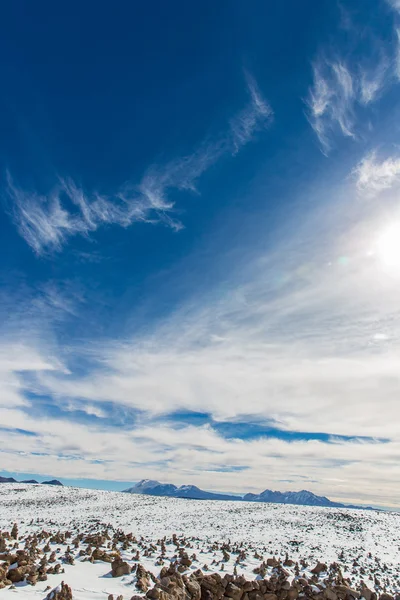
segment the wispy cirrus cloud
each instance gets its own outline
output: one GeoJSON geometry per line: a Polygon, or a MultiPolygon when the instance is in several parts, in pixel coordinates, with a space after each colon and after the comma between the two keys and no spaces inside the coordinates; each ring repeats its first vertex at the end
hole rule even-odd
{"type": "Polygon", "coordinates": [[[330,141],[330,134],[337,129],[345,136],[354,138],[354,110],[355,90],[353,77],[345,63],[319,60],[313,66],[313,85],[310,90],[307,102],[309,109],[309,120],[319,140],[324,151],[328,152],[331,146],[330,141]]]}
{"type": "Polygon", "coordinates": [[[395,10],[400,11],[400,0],[386,0],[389,5],[390,6],[395,10]]]}
{"type": "Polygon", "coordinates": [[[397,45],[395,59],[395,74],[398,80],[400,80],[400,30],[398,27],[396,30],[396,37],[397,45]]]}
{"type": "MultiPolygon", "coordinates": [[[[322,51],[312,65],[313,82],[309,89],[306,101],[308,119],[317,136],[324,154],[329,154],[337,135],[355,139],[361,137],[362,129],[366,110],[384,94],[400,77],[399,43],[389,39],[385,42],[367,27],[361,28],[352,25],[353,45],[348,51],[336,52],[322,51]],[[368,39],[368,49],[364,48],[366,35],[368,39]],[[357,43],[362,40],[362,52],[357,43]]],[[[396,10],[398,0],[388,0],[396,10]]]]}
{"type": "MultiPolygon", "coordinates": [[[[308,488],[349,502],[376,501],[376,484],[380,486],[380,503],[394,506],[397,500],[394,482],[400,475],[398,417],[400,326],[397,278],[385,274],[377,257],[368,255],[369,242],[377,232],[379,221],[370,215],[364,224],[361,203],[354,203],[359,211],[352,226],[346,221],[349,198],[356,198],[359,181],[350,179],[329,205],[298,222],[295,215],[272,252],[249,254],[245,272],[230,272],[227,281],[187,302],[140,334],[126,335],[125,339],[98,339],[88,343],[77,340],[67,352],[53,340],[46,351],[41,338],[12,352],[6,338],[2,340],[0,356],[0,391],[7,401],[0,411],[0,421],[7,430],[1,455],[3,469],[55,473],[59,476],[134,480],[144,476],[228,491],[257,490],[267,471],[270,486],[282,489],[282,478],[292,481],[287,487],[303,486],[301,476],[310,475],[308,488]],[[279,439],[265,435],[257,439],[243,439],[238,435],[225,436],[213,423],[272,423],[282,432],[306,432],[310,439],[279,439]],[[202,412],[208,415],[211,423],[196,425],[184,421],[184,415],[202,412]],[[14,430],[18,429],[34,433],[30,436],[14,430]],[[324,433],[324,441],[315,438],[324,433]]],[[[49,286],[43,291],[45,307],[70,314],[71,307],[62,288],[49,286]]],[[[377,173],[372,185],[380,189],[382,179],[377,173]]]]}
{"type": "Polygon", "coordinates": [[[385,56],[382,57],[378,63],[370,68],[364,67],[359,69],[359,95],[361,104],[367,105],[375,101],[383,91],[390,78],[390,60],[385,56]]]}
{"type": "Polygon", "coordinates": [[[235,152],[239,151],[241,147],[248,143],[252,138],[256,131],[269,124],[273,117],[273,111],[269,104],[263,97],[259,89],[256,80],[247,72],[246,77],[248,90],[250,97],[250,101],[248,105],[231,120],[230,124],[232,136],[232,141],[235,152]]]}
{"type": "Polygon", "coordinates": [[[376,151],[373,151],[363,158],[353,171],[353,174],[356,178],[358,190],[372,196],[389,189],[396,183],[400,181],[400,156],[390,156],[384,159],[379,159],[376,151]]]}
{"type": "Polygon", "coordinates": [[[321,59],[313,64],[313,84],[310,89],[307,101],[309,122],[317,135],[323,151],[326,155],[331,150],[333,137],[338,133],[346,137],[355,139],[357,135],[357,106],[366,106],[377,100],[392,76],[392,69],[389,61],[384,55],[375,66],[370,67],[358,65],[357,69],[351,69],[348,64],[341,61],[330,61],[321,59]]]}
{"type": "Polygon", "coordinates": [[[152,165],[144,174],[140,182],[122,185],[113,195],[107,195],[85,191],[69,178],[62,178],[50,193],[42,195],[30,190],[23,190],[14,182],[10,174],[7,175],[7,193],[12,205],[11,211],[19,233],[31,247],[37,255],[60,250],[73,235],[88,236],[104,225],[116,225],[126,228],[136,222],[161,223],[176,231],[183,227],[182,223],[176,218],[174,201],[170,198],[171,189],[195,191],[199,178],[224,155],[234,155],[245,145],[250,142],[256,132],[269,125],[272,119],[272,110],[262,95],[254,78],[246,73],[247,90],[250,98],[248,103],[229,123],[229,128],[213,142],[203,142],[192,154],[175,159],[161,165],[152,165]],[[76,210],[68,209],[68,203],[72,204],[76,210]]]}
{"type": "Polygon", "coordinates": [[[87,236],[103,225],[109,224],[127,227],[136,222],[146,222],[150,223],[166,221],[172,228],[179,229],[179,223],[166,214],[173,209],[173,204],[151,193],[143,194],[120,189],[114,197],[87,194],[71,180],[60,180],[57,186],[46,196],[23,190],[14,183],[9,174],[7,191],[12,203],[12,214],[20,234],[36,253],[40,255],[48,251],[59,251],[70,237],[77,235],[87,236]],[[76,207],[77,211],[70,211],[64,204],[66,198],[76,207]]]}

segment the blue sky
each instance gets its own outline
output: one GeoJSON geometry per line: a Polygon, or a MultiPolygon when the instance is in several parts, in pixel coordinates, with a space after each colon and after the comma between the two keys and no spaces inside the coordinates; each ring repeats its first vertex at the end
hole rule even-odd
{"type": "Polygon", "coordinates": [[[400,146],[400,4],[399,0],[284,1],[165,2],[41,2],[39,6],[18,0],[0,8],[1,132],[0,313],[0,473],[24,477],[28,474],[117,489],[145,477],[228,492],[305,489],[342,501],[397,506],[400,475],[400,337],[400,146]]]}

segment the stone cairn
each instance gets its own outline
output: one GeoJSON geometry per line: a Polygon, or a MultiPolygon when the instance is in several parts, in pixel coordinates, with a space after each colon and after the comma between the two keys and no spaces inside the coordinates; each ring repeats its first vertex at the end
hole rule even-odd
{"type": "MultiPolygon", "coordinates": [[[[296,562],[287,557],[283,561],[271,556],[254,569],[255,579],[249,580],[238,574],[235,564],[233,574],[225,573],[224,567],[230,558],[231,547],[227,544],[212,549],[223,551],[220,572],[208,572],[208,564],[201,569],[188,571],[197,559],[195,554],[188,555],[187,549],[192,547],[188,540],[180,540],[174,535],[172,540],[177,552],[174,560],[166,567],[166,537],[154,544],[117,530],[109,536],[110,525],[101,533],[90,534],[65,532],[50,533],[44,530],[22,537],[18,537],[18,527],[15,523],[10,532],[0,532],[0,589],[22,582],[33,585],[47,580],[49,574],[65,573],[63,565],[73,565],[76,558],[86,562],[102,561],[110,564],[112,577],[134,576],[131,582],[135,584],[137,592],[130,600],[400,600],[400,595],[392,596],[383,590],[378,594],[379,582],[375,576],[375,591],[370,589],[363,580],[357,586],[343,576],[340,565],[335,562],[329,565],[320,562],[305,575],[303,571],[304,561],[296,562]],[[161,569],[158,578],[139,563],[141,555],[147,558],[154,557],[161,569]],[[121,550],[126,552],[134,547],[131,564],[121,557],[121,550]],[[66,550],[53,549],[58,545],[66,546],[66,550]]],[[[63,581],[59,586],[49,592],[44,600],[73,600],[72,589],[63,581]]],[[[246,551],[236,547],[236,565],[246,558],[246,551]]],[[[119,595],[115,600],[124,600],[119,595]]],[[[114,600],[111,594],[107,600],[114,600]]],[[[255,558],[263,558],[256,553],[255,558]]]]}

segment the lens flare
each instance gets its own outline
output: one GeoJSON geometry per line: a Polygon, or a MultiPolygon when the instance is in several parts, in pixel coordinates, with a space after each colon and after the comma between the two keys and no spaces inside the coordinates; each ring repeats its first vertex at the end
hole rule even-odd
{"type": "Polygon", "coordinates": [[[383,232],[378,239],[376,245],[376,253],[386,267],[393,269],[398,269],[400,272],[400,223],[393,224],[383,232]]]}

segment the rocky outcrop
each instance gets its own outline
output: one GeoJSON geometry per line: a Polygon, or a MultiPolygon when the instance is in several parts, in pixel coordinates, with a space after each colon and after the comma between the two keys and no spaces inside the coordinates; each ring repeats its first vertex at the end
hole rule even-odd
{"type": "Polygon", "coordinates": [[[115,577],[120,577],[124,575],[129,575],[131,572],[131,568],[129,564],[121,559],[122,558],[118,557],[112,563],[112,576],[115,577]]]}
{"type": "Polygon", "coordinates": [[[72,600],[73,598],[71,589],[68,585],[61,581],[61,584],[55,588],[46,596],[45,600],[72,600]]]}
{"type": "Polygon", "coordinates": [[[312,577],[289,577],[289,573],[278,563],[274,568],[273,574],[267,579],[248,580],[244,577],[226,574],[222,577],[219,573],[205,574],[200,570],[193,572],[190,576],[182,575],[172,566],[168,568],[163,568],[153,588],[147,590],[146,597],[150,600],[296,600],[301,597],[310,600],[357,600],[362,597],[366,600],[400,600],[386,593],[381,594],[378,599],[377,594],[364,584],[358,589],[353,589],[348,581],[343,578],[335,563],[328,568],[324,563],[318,563],[312,571],[312,577]],[[328,572],[328,577],[319,583],[319,574],[328,572]]]}
{"type": "Polygon", "coordinates": [[[119,556],[115,552],[111,553],[108,553],[104,550],[97,548],[93,551],[93,552],[91,556],[93,560],[97,560],[105,562],[112,563],[118,560],[119,556]]]}
{"type": "MultiPolygon", "coordinates": [[[[130,585],[131,593],[136,588],[135,600],[145,597],[151,600],[400,600],[400,596],[389,595],[397,589],[388,576],[388,568],[375,557],[373,561],[373,570],[367,572],[361,562],[361,555],[353,557],[350,569],[348,563],[343,565],[339,554],[338,562],[308,561],[294,551],[292,560],[287,553],[277,551],[274,556],[263,555],[259,549],[246,547],[242,542],[209,542],[205,547],[209,563],[201,553],[205,551],[197,546],[199,538],[175,534],[158,540],[135,536],[111,525],[88,527],[83,531],[79,528],[68,531],[37,529],[25,531],[22,521],[7,531],[0,532],[0,589],[18,584],[35,586],[40,582],[46,581],[49,575],[58,575],[71,568],[78,562],[103,562],[103,572],[116,578],[125,577],[123,584],[130,585]],[[249,579],[236,573],[242,567],[248,569],[250,560],[256,561],[251,568],[255,576],[249,579]],[[150,562],[157,567],[158,577],[145,568],[150,562]]],[[[70,600],[73,594],[67,585],[63,584],[50,592],[46,598],[53,600],[70,600]]],[[[373,555],[369,552],[368,559],[372,561],[373,555]]]]}

